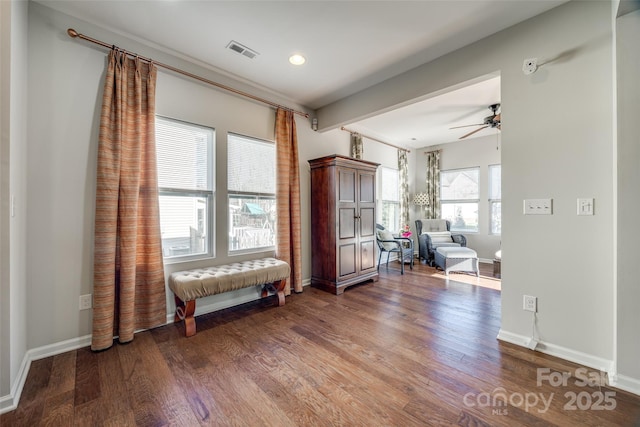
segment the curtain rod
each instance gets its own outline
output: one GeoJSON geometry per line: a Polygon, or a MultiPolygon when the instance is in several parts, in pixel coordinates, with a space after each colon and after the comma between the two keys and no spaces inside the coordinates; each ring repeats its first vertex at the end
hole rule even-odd
{"type": "MultiPolygon", "coordinates": [[[[156,65],[174,72],[208,84],[219,88],[260,102],[276,108],[280,108],[295,113],[308,119],[309,114],[292,109],[242,91],[230,87],[207,79],[183,70],[156,61],[125,50],[117,48],[125,54],[156,65]]],[[[82,34],[73,29],[69,28],[66,33],[73,38],[79,38],[110,49],[118,47],[101,41],[82,34]]]]}
{"type": "Polygon", "coordinates": [[[352,134],[358,134],[368,139],[387,145],[400,150],[406,151],[407,153],[411,152],[410,150],[402,147],[398,146],[392,144],[372,137],[362,134],[358,132],[347,129],[344,126],[340,128],[341,130],[346,131],[352,134]]]}

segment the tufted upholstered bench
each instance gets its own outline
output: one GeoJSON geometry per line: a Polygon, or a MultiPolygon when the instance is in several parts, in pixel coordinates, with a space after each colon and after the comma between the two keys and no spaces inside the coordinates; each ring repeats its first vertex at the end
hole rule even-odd
{"type": "Polygon", "coordinates": [[[286,262],[273,258],[261,258],[263,259],[252,260],[224,265],[175,272],[170,275],[169,286],[174,294],[176,304],[175,323],[184,320],[185,324],[185,333],[187,337],[195,335],[196,329],[194,316],[196,299],[203,297],[222,293],[258,285],[263,285],[261,297],[265,298],[270,290],[277,293],[279,306],[284,305],[285,301],[284,293],[286,281],[290,274],[290,267],[286,262]]]}

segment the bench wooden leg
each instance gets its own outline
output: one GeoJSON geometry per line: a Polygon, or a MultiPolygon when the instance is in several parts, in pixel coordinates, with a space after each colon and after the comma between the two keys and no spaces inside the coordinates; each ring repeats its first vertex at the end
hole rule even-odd
{"type": "Polygon", "coordinates": [[[285,292],[284,294],[286,284],[286,280],[284,279],[274,282],[274,286],[276,289],[278,297],[278,306],[283,306],[285,303],[285,292]]]}
{"type": "Polygon", "coordinates": [[[268,284],[264,285],[262,289],[261,296],[263,298],[267,297],[269,291],[275,291],[278,297],[278,306],[283,306],[285,303],[285,296],[284,292],[286,284],[286,279],[273,282],[273,284],[268,284]]]}
{"type": "Polygon", "coordinates": [[[176,311],[174,319],[174,322],[178,322],[184,320],[185,329],[185,333],[186,337],[194,336],[196,332],[196,327],[194,315],[195,311],[196,302],[194,300],[183,302],[178,296],[174,295],[176,306],[176,311]]]}

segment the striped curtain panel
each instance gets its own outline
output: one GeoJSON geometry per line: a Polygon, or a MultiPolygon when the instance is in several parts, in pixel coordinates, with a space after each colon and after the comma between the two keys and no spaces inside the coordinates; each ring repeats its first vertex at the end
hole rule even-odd
{"type": "Polygon", "coordinates": [[[276,257],[290,264],[291,274],[285,292],[286,296],[290,294],[292,284],[295,292],[303,292],[301,273],[302,264],[301,257],[301,219],[300,196],[300,180],[297,141],[296,125],[293,112],[278,109],[276,113],[276,167],[277,171],[276,184],[277,227],[276,232],[276,257]]]}
{"type": "Polygon", "coordinates": [[[409,213],[409,195],[408,172],[408,167],[407,152],[404,150],[398,150],[397,153],[398,160],[399,182],[400,215],[401,228],[402,226],[410,224],[409,213]]]}
{"type": "Polygon", "coordinates": [[[429,204],[425,210],[427,220],[428,219],[435,219],[440,218],[441,214],[440,209],[440,162],[441,150],[426,153],[426,192],[428,196],[429,204]]]}
{"type": "Polygon", "coordinates": [[[102,350],[112,346],[115,334],[123,344],[132,340],[135,330],[161,325],[166,322],[166,300],[159,216],[155,143],[155,98],[156,68],[152,65],[129,57],[117,51],[110,51],[105,78],[99,137],[97,175],[95,228],[92,351],[102,350]]]}
{"type": "Polygon", "coordinates": [[[363,159],[363,141],[361,135],[356,133],[351,133],[351,157],[358,159],[363,159]]]}

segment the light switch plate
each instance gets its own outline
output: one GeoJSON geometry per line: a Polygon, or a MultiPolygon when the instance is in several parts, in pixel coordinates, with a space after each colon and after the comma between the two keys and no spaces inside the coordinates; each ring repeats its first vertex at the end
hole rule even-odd
{"type": "Polygon", "coordinates": [[[577,201],[577,215],[594,215],[594,199],[592,198],[578,198],[577,201]]]}
{"type": "Polygon", "coordinates": [[[552,199],[525,199],[523,209],[525,215],[552,215],[552,199]]]}

